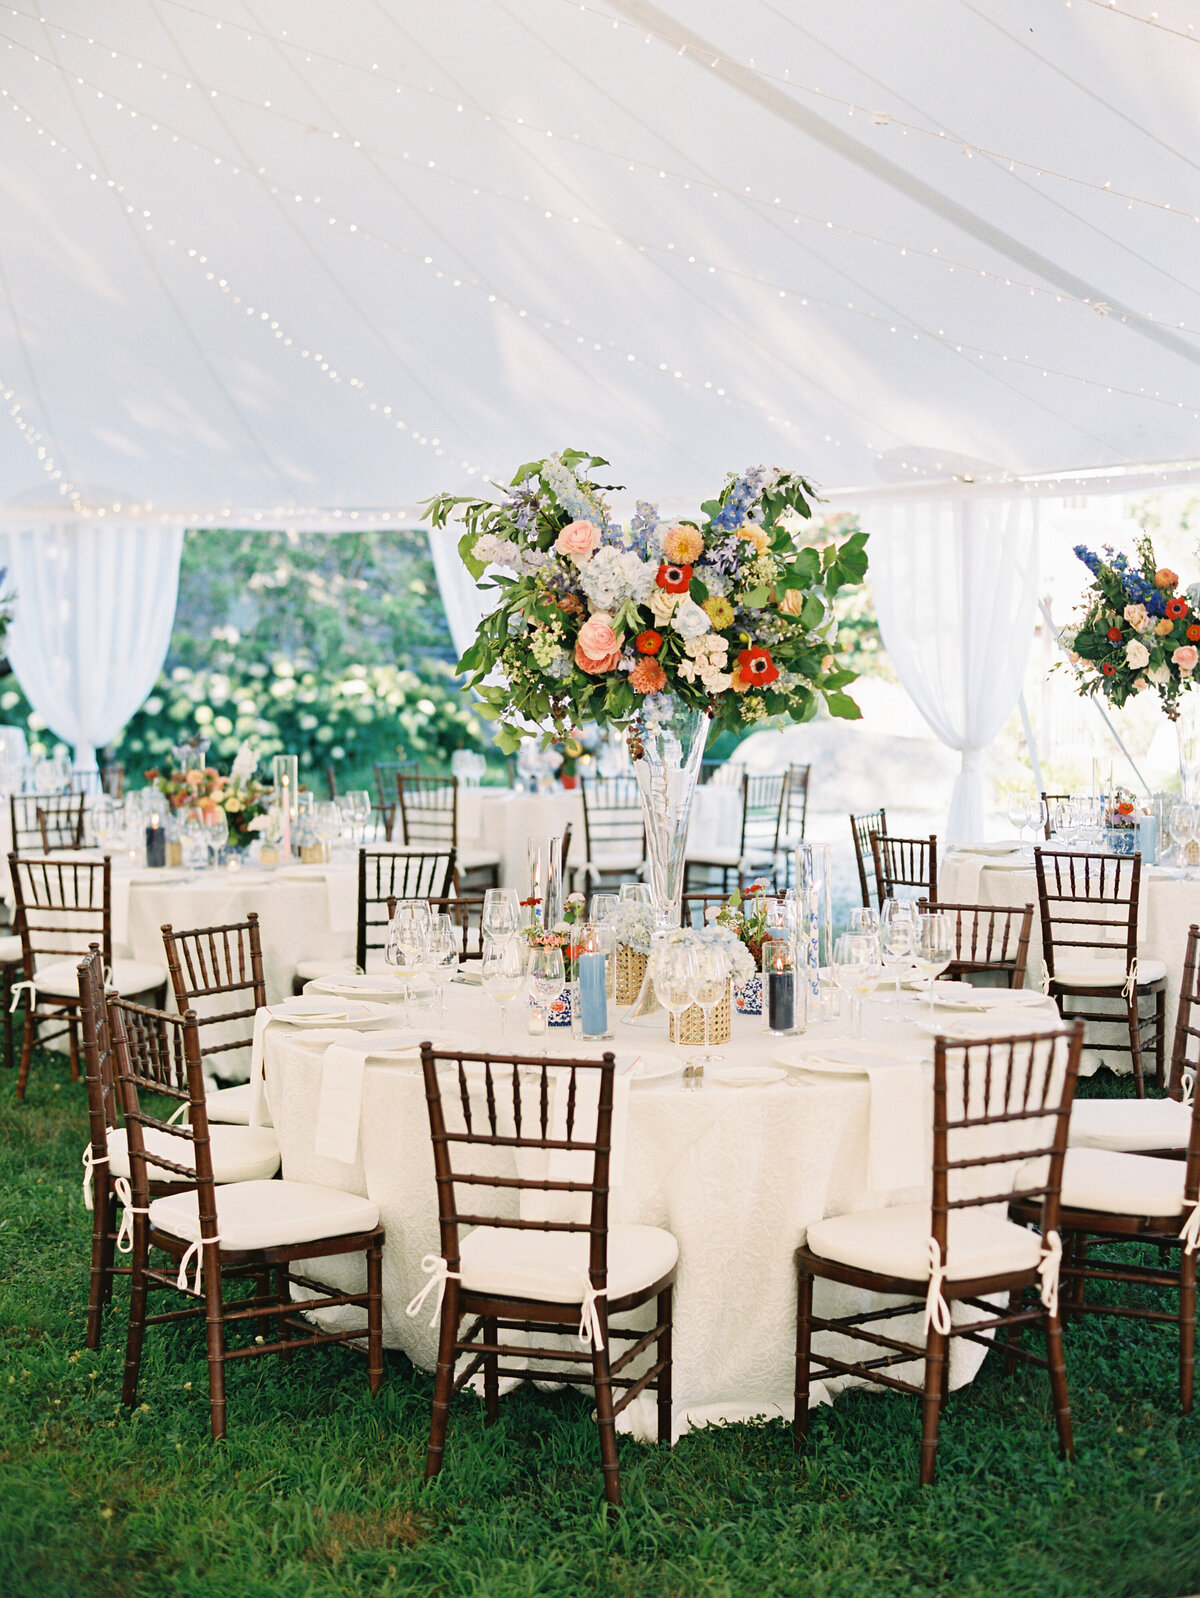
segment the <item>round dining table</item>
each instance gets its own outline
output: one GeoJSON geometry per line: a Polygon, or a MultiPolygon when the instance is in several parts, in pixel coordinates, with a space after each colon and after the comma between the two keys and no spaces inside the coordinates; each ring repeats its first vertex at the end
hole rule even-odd
{"type": "MultiPolygon", "coordinates": [[[[846,1057],[846,1023],[824,1019],[792,1039],[765,1036],[760,1018],[733,1014],[731,1037],[697,1087],[683,1075],[690,1049],[670,1045],[662,1011],[640,1022],[619,1021],[610,1044],[524,1032],[525,1000],[514,1006],[506,1048],[524,1055],[597,1057],[608,1047],[618,1056],[610,1223],[638,1223],[668,1229],[679,1243],[673,1334],[674,1435],[710,1422],[789,1415],[793,1390],[796,1294],[793,1254],[811,1222],[856,1210],[929,1199],[933,1044],[929,1014],[907,997],[903,1002],[867,1001],[863,1038],[846,1057]]],[[[435,1363],[437,1332],[427,1302],[417,1317],[405,1312],[426,1281],[422,1258],[440,1253],[428,1113],[415,1039],[473,1049],[500,1049],[497,1007],[475,986],[457,982],[449,988],[444,1023],[432,1012],[409,1015],[396,1003],[380,1026],[403,1029],[404,1052],[373,1060],[369,1052],[347,1073],[343,1029],[259,1017],[260,1070],[281,1150],[283,1176],[367,1195],[379,1204],[386,1235],[384,1258],[385,1341],[428,1371],[435,1363]]],[[[1057,1009],[1038,995],[997,995],[985,1018],[991,1035],[1056,1027],[1057,1009]]],[[[848,1313],[872,1302],[866,1292],[819,1282],[817,1313],[848,1313]]],[[[957,1338],[952,1342],[951,1385],[970,1381],[985,1356],[979,1346],[957,1338]]],[[[624,1429],[646,1439],[655,1437],[654,1395],[642,1394],[619,1419],[624,1429]]],[[[898,1335],[922,1341],[920,1314],[897,1323],[898,1335]]],[[[351,1034],[361,1050],[370,1051],[369,1030],[351,1034]]],[[[331,984],[316,982],[306,992],[331,993],[331,984]]]]}

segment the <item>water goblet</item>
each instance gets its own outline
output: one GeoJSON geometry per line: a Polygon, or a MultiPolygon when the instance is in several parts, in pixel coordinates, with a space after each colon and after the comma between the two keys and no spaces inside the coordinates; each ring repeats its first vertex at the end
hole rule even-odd
{"type": "Polygon", "coordinates": [[[499,940],[489,940],[484,947],[481,974],[483,991],[499,1006],[501,1022],[500,1034],[502,1044],[507,1040],[507,1012],[509,1004],[520,994],[524,985],[525,969],[525,948],[518,939],[510,936],[499,940]]]}
{"type": "Polygon", "coordinates": [[[424,969],[431,979],[438,993],[439,1011],[439,1026],[445,1026],[445,988],[457,973],[459,966],[460,950],[457,932],[451,917],[446,913],[434,915],[426,947],[424,969]]]}
{"type": "Polygon", "coordinates": [[[835,943],[833,962],[833,976],[838,986],[849,995],[851,1011],[851,1037],[857,1039],[862,1037],[862,1006],[865,995],[872,990],[877,977],[879,963],[877,939],[869,935],[849,933],[839,936],[835,943]]]}
{"type": "Polygon", "coordinates": [[[548,1023],[551,1007],[559,997],[565,984],[565,970],[562,951],[558,946],[534,945],[530,950],[528,970],[532,992],[536,1007],[548,1023]]]}
{"type": "Polygon", "coordinates": [[[873,907],[853,907],[849,914],[849,929],[851,933],[863,935],[878,935],[880,928],[880,913],[873,907]]]}
{"type": "MultiPolygon", "coordinates": [[[[659,1003],[669,1011],[677,1044],[683,1045],[681,1016],[694,1002],[695,978],[691,951],[684,946],[665,941],[651,950],[649,971],[655,995],[659,1003]]],[[[690,1077],[692,1073],[690,1064],[685,1071],[685,1077],[690,1077]]]]}
{"type": "Polygon", "coordinates": [[[883,964],[893,977],[894,991],[888,1003],[899,1004],[902,973],[912,966],[915,945],[916,923],[914,918],[894,916],[885,918],[881,928],[881,953],[883,964]]]}
{"type": "Polygon", "coordinates": [[[384,949],[385,961],[402,980],[406,1024],[409,1020],[411,981],[421,970],[425,960],[430,929],[428,916],[423,918],[414,908],[414,901],[400,901],[389,924],[384,949]]]}
{"type": "Polygon", "coordinates": [[[1024,837],[1024,830],[1029,821],[1028,801],[1025,795],[1012,794],[1007,801],[1007,814],[1009,822],[1017,829],[1019,845],[1023,845],[1024,837]]]}
{"type": "Polygon", "coordinates": [[[919,971],[928,979],[927,993],[930,1019],[932,1019],[934,997],[933,988],[936,977],[949,966],[954,954],[954,936],[950,918],[944,914],[933,912],[919,916],[914,961],[919,971]]]}
{"type": "Polygon", "coordinates": [[[718,948],[703,947],[693,951],[692,957],[694,978],[693,993],[694,1002],[700,1006],[704,1019],[704,1052],[688,1060],[693,1077],[702,1076],[706,1064],[720,1062],[722,1055],[711,1051],[711,1018],[713,1010],[727,994],[729,975],[726,959],[718,948]]]}
{"type": "Polygon", "coordinates": [[[507,940],[515,936],[520,927],[520,910],[516,889],[502,888],[485,890],[481,921],[483,937],[494,942],[507,940]]]}

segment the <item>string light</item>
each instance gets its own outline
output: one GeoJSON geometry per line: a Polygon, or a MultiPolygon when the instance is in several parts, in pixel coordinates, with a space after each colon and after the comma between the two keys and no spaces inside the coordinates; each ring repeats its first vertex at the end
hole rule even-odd
{"type": "MultiPolygon", "coordinates": [[[[1157,13],[1153,13],[1148,17],[1121,10],[1116,0],[1083,0],[1108,14],[1117,15],[1153,28],[1189,42],[1200,42],[1193,31],[1195,24],[1189,24],[1186,32],[1169,26],[1158,20],[1157,13]]],[[[1073,0],[1065,0],[1066,5],[1069,9],[1073,0]]]]}
{"type": "MultiPolygon", "coordinates": [[[[754,194],[751,186],[736,187],[686,173],[588,141],[531,122],[526,118],[508,116],[460,101],[455,101],[457,111],[469,109],[489,120],[509,124],[525,133],[554,137],[648,173],[659,179],[681,184],[685,190],[710,193],[713,199],[724,197],[759,208],[766,214],[789,215],[795,225],[804,221],[867,242],[935,263],[950,271],[963,270],[977,275],[996,285],[1070,304],[1081,305],[1124,323],[1138,323],[1200,335],[1200,327],[1149,313],[1126,309],[1114,310],[1103,302],[1059,288],[1050,287],[943,255],[937,250],[891,239],[784,203],[778,195],[769,200],[754,194]]],[[[661,251],[664,247],[637,241],[628,234],[574,213],[562,212],[528,195],[518,196],[475,179],[456,176],[445,169],[440,160],[374,145],[349,135],[349,147],[393,160],[398,160],[429,177],[470,191],[474,195],[484,194],[520,208],[542,212],[546,219],[581,226],[603,235],[622,239],[642,251],[661,251]]],[[[126,96],[120,99],[88,78],[77,78],[79,82],[94,90],[99,98],[110,101],[118,111],[149,124],[153,132],[169,132],[173,142],[187,142],[213,158],[215,164],[225,166],[235,175],[241,175],[243,169],[200,139],[130,105],[126,96]]],[[[174,78],[211,96],[218,94],[257,112],[264,109],[263,103],[224,90],[218,91],[165,67],[153,66],[166,79],[174,78]]],[[[270,106],[269,115],[294,126],[345,145],[348,140],[334,131],[270,106]]],[[[115,56],[122,56],[140,68],[145,64],[131,54],[56,23],[51,26],[64,37],[72,37],[115,56]]],[[[366,231],[357,223],[325,213],[330,224],[341,224],[388,247],[404,248],[366,231]]],[[[731,268],[706,263],[709,273],[760,282],[768,281],[731,268]]],[[[26,51],[45,64],[56,66],[29,46],[0,35],[12,46],[26,51]]],[[[296,194],[296,202],[322,206],[321,199],[296,194]]],[[[284,43],[263,32],[257,36],[270,42],[284,43]]],[[[436,96],[434,89],[416,88],[448,101],[454,96],[436,96]]],[[[766,283],[770,287],[781,289],[779,283],[766,283]]],[[[12,9],[14,15],[29,16],[25,13],[12,9]]],[[[270,192],[283,192],[279,186],[270,192]]],[[[803,291],[790,289],[795,295],[803,291]]]]}
{"type": "Polygon", "coordinates": [[[51,482],[56,484],[60,494],[75,503],[79,500],[78,492],[64,476],[63,472],[54,459],[43,435],[26,419],[22,406],[15,396],[16,391],[0,377],[0,390],[7,409],[8,416],[28,447],[36,454],[39,466],[51,482]]]}

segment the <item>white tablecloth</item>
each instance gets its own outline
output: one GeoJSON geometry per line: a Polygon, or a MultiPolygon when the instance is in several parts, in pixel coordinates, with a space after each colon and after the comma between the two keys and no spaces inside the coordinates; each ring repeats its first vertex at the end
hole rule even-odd
{"type": "MultiPolygon", "coordinates": [[[[865,1078],[813,1077],[732,1089],[708,1080],[700,1091],[687,1091],[678,1075],[632,1086],[622,1184],[611,1193],[610,1220],[666,1227],[680,1243],[673,1342],[676,1433],[707,1420],[789,1415],[793,1383],[796,1292],[792,1256],[808,1224],[822,1217],[922,1198],[923,1188],[872,1192],[867,1185],[869,1088],[865,1078]]],[[[419,1265],[424,1254],[439,1252],[432,1158],[420,1068],[404,1064],[366,1064],[357,1154],[348,1164],[314,1152],[325,1042],[273,1025],[265,1040],[265,1079],[287,1179],[318,1182],[369,1196],[379,1203],[387,1235],[384,1257],[385,1340],[428,1370],[435,1364],[436,1338],[427,1313],[410,1320],[403,1308],[425,1280],[419,1265]]],[[[495,1006],[477,989],[452,987],[447,1019],[459,1038],[498,1048],[495,1006]]],[[[931,1040],[891,1007],[867,1004],[867,1036],[932,1052],[931,1040]]],[[[766,1063],[778,1044],[761,1033],[759,1020],[734,1015],[734,1039],[721,1050],[728,1063],[766,1063]]],[[[663,1016],[648,1027],[619,1025],[613,1050],[671,1052],[663,1016]]],[[[861,1307],[870,1295],[818,1283],[818,1305],[835,1314],[861,1307]]],[[[972,1377],[984,1357],[978,1346],[955,1340],[951,1380],[957,1385],[972,1377]]],[[[628,1430],[653,1436],[652,1398],[626,1412],[628,1430]]],[[[549,1052],[598,1054],[605,1045],[560,1042],[550,1034],[549,1052]]],[[[540,1053],[541,1041],[518,1033],[508,1047],[540,1053]]],[[[913,1118],[924,1141],[931,1111],[929,1087],[921,1115],[913,1118]]],[[[899,1323],[899,1334],[921,1340],[920,1317],[899,1323]]],[[[809,1028],[809,1038],[836,1035],[837,1023],[809,1028]]],[[[1003,1032],[1007,1011],[997,1013],[995,1031],[1003,1032]]],[[[1057,1017],[1047,1004],[1047,1025],[1057,1017]]]]}

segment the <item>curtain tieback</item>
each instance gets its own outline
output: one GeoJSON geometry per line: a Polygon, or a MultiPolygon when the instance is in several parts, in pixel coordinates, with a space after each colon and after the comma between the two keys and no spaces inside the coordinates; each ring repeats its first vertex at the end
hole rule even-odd
{"type": "Polygon", "coordinates": [[[420,1266],[430,1276],[428,1280],[407,1306],[406,1313],[411,1318],[420,1314],[424,1303],[431,1293],[435,1294],[434,1312],[429,1324],[431,1328],[437,1324],[441,1311],[448,1279],[462,1280],[460,1273],[450,1271],[446,1260],[442,1256],[425,1255],[420,1266]]]}
{"type": "Polygon", "coordinates": [[[1060,1272],[1063,1251],[1061,1239],[1057,1229],[1046,1234],[1043,1240],[1043,1247],[1037,1268],[1041,1283],[1040,1295],[1042,1303],[1052,1318],[1057,1318],[1060,1272]]]}
{"type": "Polygon", "coordinates": [[[1200,1199],[1184,1201],[1184,1208],[1190,1210],[1178,1235],[1184,1244],[1184,1252],[1188,1255],[1195,1254],[1200,1244],[1200,1199]]]}
{"type": "Polygon", "coordinates": [[[597,1300],[602,1297],[606,1297],[606,1288],[596,1289],[591,1283],[590,1278],[582,1278],[586,1283],[581,1305],[581,1312],[578,1336],[581,1343],[590,1343],[596,1351],[602,1351],[605,1347],[603,1332],[597,1307],[597,1300]]]}
{"type": "Polygon", "coordinates": [[[203,1259],[203,1249],[210,1244],[219,1244],[220,1240],[219,1235],[209,1238],[202,1238],[189,1244],[181,1259],[175,1286],[181,1291],[190,1292],[195,1295],[199,1295],[202,1287],[203,1259]],[[195,1270],[192,1284],[189,1289],[187,1278],[188,1265],[195,1258],[195,1270]]]}
{"type": "Polygon", "coordinates": [[[130,1184],[127,1178],[118,1176],[114,1181],[114,1189],[118,1200],[122,1206],[122,1215],[116,1238],[116,1249],[127,1254],[133,1251],[133,1216],[138,1215],[149,1215],[149,1209],[134,1207],[130,1184]]]}
{"type": "Polygon", "coordinates": [[[930,1279],[926,1297],[924,1317],[924,1329],[927,1336],[931,1327],[942,1335],[947,1335],[951,1331],[952,1323],[950,1306],[944,1296],[943,1287],[947,1277],[947,1270],[942,1261],[941,1250],[937,1240],[931,1236],[928,1240],[928,1249],[930,1268],[930,1279]]]}
{"type": "Polygon", "coordinates": [[[93,1205],[92,1176],[94,1167],[103,1164],[109,1164],[109,1158],[107,1153],[98,1156],[93,1153],[92,1146],[89,1142],[85,1147],[82,1158],[83,1170],[83,1200],[85,1209],[92,1211],[93,1205]]]}

